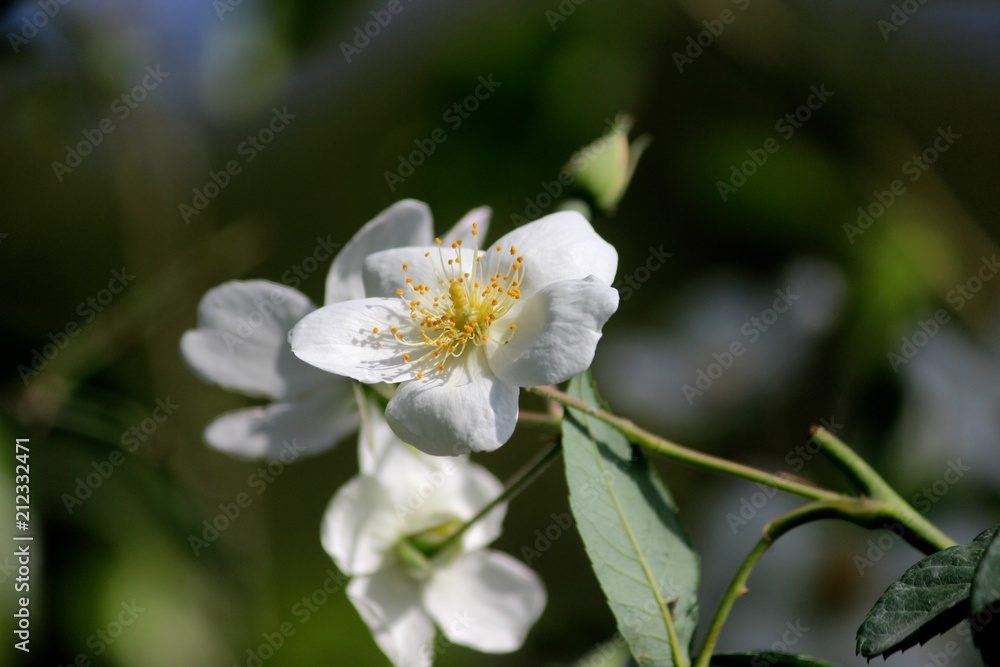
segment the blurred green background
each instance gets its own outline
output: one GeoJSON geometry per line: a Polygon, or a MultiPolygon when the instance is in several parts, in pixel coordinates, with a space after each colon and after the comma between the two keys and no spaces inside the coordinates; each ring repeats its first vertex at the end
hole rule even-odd
{"type": "MultiPolygon", "coordinates": [[[[335,568],[318,543],[319,518],[334,491],[357,471],[354,442],[284,469],[215,542],[195,556],[187,538],[248,487],[260,464],[237,461],[204,446],[200,432],[215,415],[250,402],[198,381],[182,363],[177,346],[204,291],[229,279],[263,278],[279,282],[312,255],[320,238],[343,244],[367,220],[401,197],[427,201],[443,230],[474,205],[493,207],[492,239],[524,218],[556,210],[546,198],[570,155],[604,133],[607,121],[624,110],[653,141],[615,215],[595,213],[594,226],[620,250],[619,277],[633,282],[598,351],[594,375],[615,409],[687,445],[834,485],[843,484],[826,463],[795,450],[821,418],[869,458],[918,507],[962,542],[1000,519],[1000,281],[991,281],[998,234],[1000,5],[992,2],[582,1],[460,3],[402,0],[386,25],[372,24],[390,4],[304,0],[40,0],[4,4],[0,56],[0,179],[7,203],[0,222],[3,384],[0,516],[13,518],[13,438],[31,439],[32,652],[25,657],[4,640],[0,663],[69,666],[82,655],[96,665],[243,665],[286,620],[297,629],[265,665],[387,665],[344,593],[318,594],[335,568]],[[386,177],[439,127],[446,137],[402,183],[386,177]],[[178,407],[131,452],[121,437],[151,415],[159,399],[178,407]],[[702,394],[684,393],[725,351],[737,340],[746,348],[702,394]],[[115,455],[124,460],[82,503],[67,507],[64,497],[115,455]],[[500,84],[473,111],[457,112],[482,77],[500,84]],[[268,144],[250,144],[278,110],[289,117],[268,144]],[[779,289],[797,295],[787,312],[768,315],[779,289]],[[135,276],[119,294],[104,293],[116,270],[135,276]],[[100,638],[123,612],[132,622],[108,643],[100,638]],[[957,460],[969,468],[954,485],[940,482],[957,460]],[[646,270],[653,248],[672,255],[658,270],[646,270]],[[949,320],[935,329],[926,324],[942,308],[949,320]],[[219,176],[233,160],[240,173],[219,176]]],[[[876,596],[918,556],[882,534],[823,524],[803,528],[768,554],[723,634],[722,649],[780,648],[790,624],[809,629],[783,648],[854,666],[853,633],[876,596]]],[[[440,655],[440,665],[571,665],[614,634],[614,623],[572,530],[531,563],[547,583],[550,604],[519,654],[491,657],[453,646],[440,655]]],[[[796,502],[738,482],[662,465],[704,561],[702,614],[707,618],[734,568],[767,520],[796,502]]],[[[568,504],[560,464],[512,503],[498,548],[519,556],[568,504]]],[[[505,479],[541,446],[536,433],[520,431],[505,448],[477,460],[505,479]]],[[[966,636],[955,634],[889,661],[919,667],[948,640],[961,648],[950,664],[979,664],[966,636]]],[[[294,286],[321,303],[326,264],[305,273],[294,286]]],[[[2,562],[4,629],[12,629],[14,571],[2,562]]]]}

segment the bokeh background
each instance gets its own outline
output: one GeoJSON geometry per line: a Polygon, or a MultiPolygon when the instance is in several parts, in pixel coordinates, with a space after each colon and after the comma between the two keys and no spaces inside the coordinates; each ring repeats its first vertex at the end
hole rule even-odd
{"type": "MultiPolygon", "coordinates": [[[[259,466],[208,449],[200,432],[216,414],[250,402],[199,381],[185,368],[177,348],[204,291],[229,279],[283,280],[327,239],[344,244],[361,224],[401,197],[427,201],[443,230],[473,205],[493,206],[493,238],[524,218],[555,210],[544,196],[571,154],[603,133],[609,118],[626,111],[652,140],[615,215],[595,211],[594,224],[620,251],[619,275],[637,284],[605,330],[594,368],[599,385],[615,409],[684,444],[839,487],[843,483],[827,463],[801,450],[809,425],[821,420],[864,454],[919,508],[961,542],[1000,519],[1000,280],[995,280],[1000,89],[1000,5],[992,2],[789,2],[758,0],[475,2],[409,0],[365,42],[357,36],[389,3],[300,0],[39,0],[4,4],[0,53],[0,178],[6,202],[0,225],[0,280],[3,290],[0,517],[13,524],[13,439],[31,438],[32,650],[28,657],[12,648],[13,570],[3,562],[2,663],[123,666],[248,665],[265,638],[288,620],[297,630],[265,665],[386,665],[344,593],[315,596],[335,568],[318,543],[318,523],[331,494],[357,471],[354,442],[288,467],[197,557],[187,539],[243,491],[259,466]],[[438,127],[447,136],[402,183],[385,178],[438,127]],[[174,412],[130,452],[121,437],[152,414],[158,400],[174,402],[174,412]],[[684,392],[735,341],[746,347],[701,395],[684,392]],[[124,460],[82,503],[67,507],[66,496],[114,455],[124,460]],[[195,213],[183,211],[232,160],[240,170],[195,213]],[[481,76],[501,84],[464,117],[448,111],[474,93],[481,76]],[[143,611],[110,643],[99,636],[132,603],[143,611]],[[247,148],[278,110],[290,115],[269,144],[247,148]],[[104,293],[116,270],[135,276],[120,294],[104,293]],[[785,313],[768,315],[780,289],[797,296],[785,313]],[[656,271],[645,269],[653,249],[672,254],[656,271]],[[918,333],[943,308],[948,319],[930,335],[918,333]],[[303,620],[302,597],[325,600],[303,620]],[[51,360],[32,357],[62,340],[51,360]]],[[[764,559],[724,631],[720,649],[782,648],[853,666],[854,632],[873,601],[919,554],[886,533],[833,524],[813,524],[782,540],[764,559]]],[[[569,530],[531,563],[548,584],[550,603],[521,653],[488,657],[456,646],[440,654],[440,665],[572,665],[614,634],[614,625],[575,532],[569,530]]],[[[662,464],[703,561],[702,606],[705,618],[766,520],[798,502],[744,483],[662,464]]],[[[512,503],[499,548],[519,556],[568,504],[560,463],[512,503]]],[[[542,446],[527,430],[497,453],[476,458],[504,479],[542,446]]],[[[948,664],[979,664],[967,635],[954,634],[887,661],[921,667],[952,640],[959,651],[948,664]]],[[[327,265],[313,266],[295,285],[319,303],[327,265]]]]}

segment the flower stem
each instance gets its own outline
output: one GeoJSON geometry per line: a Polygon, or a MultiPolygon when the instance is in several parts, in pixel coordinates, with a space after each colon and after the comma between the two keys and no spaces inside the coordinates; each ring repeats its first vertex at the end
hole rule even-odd
{"type": "Polygon", "coordinates": [[[527,390],[597,418],[613,426],[633,442],[646,449],[656,452],[681,463],[762,483],[775,488],[816,501],[829,501],[846,500],[847,496],[741,464],[684,447],[644,430],[628,420],[587,404],[552,387],[528,387],[527,390]]]}
{"type": "Polygon", "coordinates": [[[754,567],[773,542],[794,528],[809,522],[825,518],[840,517],[841,509],[836,507],[832,503],[814,502],[805,505],[768,523],[764,528],[762,537],[745,559],[731,581],[718,607],[707,632],[703,647],[693,667],[708,667],[723,626],[736,600],[750,591],[745,584],[754,567]]]}
{"type": "Polygon", "coordinates": [[[503,491],[500,495],[477,512],[474,516],[464,523],[454,532],[436,546],[432,552],[426,555],[431,559],[436,555],[443,552],[450,546],[459,540],[463,534],[477,522],[502,503],[508,502],[514,498],[539,476],[561,453],[561,441],[556,441],[548,448],[530,461],[507,482],[503,491]]]}
{"type": "Polygon", "coordinates": [[[559,432],[561,425],[561,417],[555,416],[548,413],[534,412],[521,410],[518,415],[518,422],[524,424],[536,426],[540,428],[559,432]]]}
{"type": "Polygon", "coordinates": [[[814,426],[811,435],[812,439],[819,444],[826,455],[871,498],[881,501],[885,517],[899,521],[908,533],[908,541],[928,553],[954,546],[956,542],[931,523],[908,503],[863,459],[847,445],[827,430],[818,426],[814,426]]]}
{"type": "Polygon", "coordinates": [[[866,528],[888,528],[894,525],[901,527],[904,539],[914,547],[928,554],[953,546],[955,542],[913,509],[882,477],[844,443],[821,427],[813,427],[812,436],[839,468],[870,497],[858,498],[834,492],[684,447],[642,429],[629,420],[619,417],[566,394],[553,387],[532,387],[527,390],[606,422],[618,430],[633,442],[644,448],[676,461],[704,469],[734,476],[757,482],[837,508],[838,516],[866,528]]]}

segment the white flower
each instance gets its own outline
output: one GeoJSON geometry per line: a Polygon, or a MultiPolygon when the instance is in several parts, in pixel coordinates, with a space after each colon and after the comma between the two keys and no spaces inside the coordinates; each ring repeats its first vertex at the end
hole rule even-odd
{"type": "Polygon", "coordinates": [[[429,558],[426,554],[503,491],[500,482],[485,469],[462,458],[433,459],[396,440],[378,411],[371,411],[361,430],[359,455],[362,471],[337,492],[326,511],[321,528],[322,545],[342,571],[353,578],[346,591],[380,648],[397,667],[427,667],[434,659],[435,623],[450,642],[495,654],[517,650],[545,607],[546,592],[538,576],[514,557],[483,548],[499,536],[506,506],[501,504],[469,528],[452,546],[429,558]]]}
{"type": "MultiPolygon", "coordinates": [[[[221,415],[206,428],[203,438],[213,447],[236,456],[277,458],[288,446],[288,440],[311,454],[329,448],[358,426],[357,410],[350,381],[318,370],[294,357],[287,343],[288,330],[317,307],[296,289],[267,281],[230,281],[207,292],[199,304],[198,328],[185,332],[181,341],[182,356],[191,368],[203,380],[251,397],[269,399],[269,405],[233,411],[221,415]]],[[[432,242],[432,220],[427,206],[420,202],[405,200],[391,206],[361,228],[335,258],[327,275],[325,300],[327,304],[365,297],[361,265],[368,254],[389,248],[432,242]]],[[[482,208],[472,211],[448,233],[455,240],[471,238],[472,221],[486,222],[490,210],[482,208]]]]}
{"type": "Polygon", "coordinates": [[[289,334],[294,354],[324,370],[368,383],[401,382],[385,412],[390,426],[402,440],[430,454],[447,455],[469,450],[490,451],[507,442],[517,422],[519,387],[563,382],[590,366],[603,325],[618,307],[618,293],[611,286],[617,267],[617,253],[579,213],[561,211],[510,232],[485,250],[464,247],[460,241],[435,247],[403,248],[372,254],[365,262],[365,290],[372,298],[329,305],[306,316],[289,334]]]}

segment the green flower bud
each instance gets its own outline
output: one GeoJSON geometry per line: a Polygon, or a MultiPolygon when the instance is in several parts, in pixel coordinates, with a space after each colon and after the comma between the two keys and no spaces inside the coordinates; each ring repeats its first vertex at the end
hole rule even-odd
{"type": "Polygon", "coordinates": [[[608,122],[609,128],[607,133],[589,145],[578,151],[570,158],[568,168],[578,183],[592,194],[597,205],[603,210],[613,212],[628,186],[640,156],[652,140],[649,135],[642,135],[629,145],[627,136],[633,123],[628,116],[621,114],[612,122],[608,122]]]}

